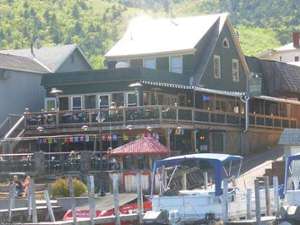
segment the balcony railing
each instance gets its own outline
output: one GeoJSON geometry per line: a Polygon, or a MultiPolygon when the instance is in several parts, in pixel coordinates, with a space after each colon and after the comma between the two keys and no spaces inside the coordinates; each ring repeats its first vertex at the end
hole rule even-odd
{"type": "MultiPolygon", "coordinates": [[[[75,127],[84,124],[107,126],[121,125],[150,124],[157,124],[165,122],[170,123],[210,124],[222,125],[241,126],[245,120],[244,114],[239,114],[230,112],[212,111],[194,108],[156,105],[156,106],[125,107],[121,107],[113,109],[95,109],[72,111],[44,112],[34,113],[25,112],[25,118],[26,129],[35,129],[39,126],[43,126],[45,128],[60,128],[75,127]]],[[[286,128],[297,128],[297,121],[293,118],[255,114],[249,114],[249,122],[250,126],[255,127],[286,128]]]]}

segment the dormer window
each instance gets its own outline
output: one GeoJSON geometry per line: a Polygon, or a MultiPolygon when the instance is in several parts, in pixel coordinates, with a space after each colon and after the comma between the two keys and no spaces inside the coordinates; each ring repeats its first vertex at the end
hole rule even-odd
{"type": "Polygon", "coordinates": [[[183,71],[183,60],[182,56],[170,56],[169,59],[169,72],[178,73],[182,73],[183,71]]]}
{"type": "Polygon", "coordinates": [[[143,61],[143,67],[145,68],[152,69],[156,69],[156,58],[144,58],[143,61]]]}
{"type": "Polygon", "coordinates": [[[229,42],[227,38],[224,38],[223,41],[223,47],[225,48],[229,48],[230,47],[229,42]]]}

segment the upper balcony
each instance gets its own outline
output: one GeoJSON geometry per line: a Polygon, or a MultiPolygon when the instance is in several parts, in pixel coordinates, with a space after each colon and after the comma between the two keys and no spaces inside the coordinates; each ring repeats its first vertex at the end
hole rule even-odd
{"type": "MultiPolygon", "coordinates": [[[[67,130],[68,128],[79,129],[84,125],[88,125],[92,129],[96,130],[100,128],[107,129],[123,129],[129,126],[133,128],[146,126],[157,127],[161,127],[162,124],[180,126],[195,126],[199,125],[220,126],[229,126],[239,128],[243,128],[245,121],[245,115],[237,113],[206,110],[189,107],[179,107],[163,105],[148,105],[150,106],[128,107],[120,107],[112,109],[95,109],[72,111],[61,111],[41,112],[35,113],[27,112],[24,114],[25,118],[25,126],[27,134],[32,135],[38,132],[37,129],[40,126],[44,128],[49,133],[59,133],[67,130]]],[[[278,129],[287,128],[297,128],[297,120],[294,118],[283,117],[268,115],[253,114],[249,113],[249,123],[250,127],[261,128],[274,128],[278,129]]]]}

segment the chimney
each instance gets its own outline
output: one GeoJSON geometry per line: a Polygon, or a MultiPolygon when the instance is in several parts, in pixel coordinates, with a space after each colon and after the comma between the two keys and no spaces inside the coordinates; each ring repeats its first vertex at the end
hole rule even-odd
{"type": "Polygon", "coordinates": [[[300,42],[299,44],[300,40],[300,32],[293,32],[293,45],[295,48],[299,48],[300,46],[300,42]]]}

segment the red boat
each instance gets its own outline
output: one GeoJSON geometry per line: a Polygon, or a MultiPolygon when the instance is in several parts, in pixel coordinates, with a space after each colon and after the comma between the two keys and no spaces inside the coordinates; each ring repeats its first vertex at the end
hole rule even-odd
{"type": "MultiPolygon", "coordinates": [[[[138,208],[137,202],[137,198],[134,198],[129,201],[122,204],[120,200],[120,207],[119,209],[121,214],[127,214],[136,213],[138,208]]],[[[96,204],[96,217],[101,217],[110,216],[114,215],[114,209],[111,203],[109,207],[104,207],[105,209],[98,209],[103,207],[97,207],[97,202],[96,204]]],[[[89,211],[88,207],[84,206],[86,207],[81,207],[77,209],[76,210],[76,216],[78,219],[85,218],[90,218],[89,211]]],[[[149,198],[144,197],[143,203],[144,211],[145,212],[150,211],[152,208],[152,204],[149,198]]],[[[65,214],[63,218],[64,221],[72,220],[73,219],[71,210],[68,210],[65,214]]],[[[133,223],[131,222],[123,222],[120,224],[125,225],[129,225],[133,223]]],[[[114,223],[110,224],[106,224],[109,225],[113,225],[114,223]]],[[[111,202],[113,202],[112,198],[111,197],[111,202]]]]}

